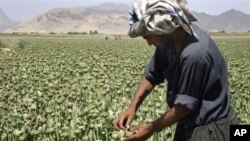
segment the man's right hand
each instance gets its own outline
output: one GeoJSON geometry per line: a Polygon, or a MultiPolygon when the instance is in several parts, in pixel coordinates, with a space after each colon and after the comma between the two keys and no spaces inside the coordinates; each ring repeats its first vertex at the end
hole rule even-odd
{"type": "Polygon", "coordinates": [[[126,111],[121,113],[118,117],[119,118],[116,118],[113,122],[114,126],[116,130],[125,130],[126,128],[129,129],[131,124],[131,123],[135,117],[136,113],[136,111],[134,110],[129,109],[127,110],[126,111]]]}
{"type": "Polygon", "coordinates": [[[136,112],[139,107],[143,101],[152,90],[154,86],[147,80],[145,76],[143,76],[135,93],[135,95],[129,107],[126,111],[121,113],[113,122],[114,126],[116,130],[123,130],[127,128],[129,129],[131,124],[135,117],[136,116],[136,112]]]}

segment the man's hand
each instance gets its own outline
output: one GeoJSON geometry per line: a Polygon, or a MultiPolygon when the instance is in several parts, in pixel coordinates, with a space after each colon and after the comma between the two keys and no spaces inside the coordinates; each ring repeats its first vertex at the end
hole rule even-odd
{"type": "Polygon", "coordinates": [[[118,118],[113,121],[114,126],[116,130],[124,130],[125,128],[129,129],[131,123],[135,117],[136,113],[137,110],[143,101],[152,90],[154,86],[152,85],[150,81],[148,81],[144,75],[143,76],[135,93],[135,95],[128,109],[124,112],[120,114],[118,118]]]}
{"type": "Polygon", "coordinates": [[[120,114],[118,118],[113,121],[114,126],[116,130],[125,130],[126,128],[129,129],[130,127],[130,125],[134,118],[135,118],[136,112],[137,111],[133,110],[128,109],[128,110],[120,114]]]}
{"type": "Polygon", "coordinates": [[[144,141],[150,137],[151,137],[154,132],[153,125],[151,124],[141,124],[137,126],[137,127],[129,129],[131,130],[129,131],[136,133],[130,137],[124,140],[127,141],[144,141]]]}

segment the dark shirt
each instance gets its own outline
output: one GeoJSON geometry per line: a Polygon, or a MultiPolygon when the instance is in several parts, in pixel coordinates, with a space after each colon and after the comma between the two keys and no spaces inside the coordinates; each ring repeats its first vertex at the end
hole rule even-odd
{"type": "Polygon", "coordinates": [[[227,68],[223,57],[213,40],[203,31],[194,25],[191,25],[196,36],[188,35],[183,45],[183,49],[179,56],[175,54],[175,50],[173,45],[169,45],[166,47],[157,47],[149,65],[146,67],[144,75],[153,85],[161,84],[166,78],[167,82],[167,102],[170,108],[176,105],[182,105],[192,111],[182,122],[185,123],[187,127],[197,125],[204,125],[220,119],[226,118],[229,111],[230,103],[230,95],[228,89],[227,68]]]}

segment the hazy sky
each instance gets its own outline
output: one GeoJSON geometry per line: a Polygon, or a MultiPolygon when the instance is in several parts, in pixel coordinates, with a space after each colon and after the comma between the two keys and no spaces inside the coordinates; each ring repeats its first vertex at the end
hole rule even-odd
{"type": "MultiPolygon", "coordinates": [[[[123,3],[130,4],[135,0],[0,0],[0,8],[4,11],[7,16],[13,20],[18,21],[25,21],[29,20],[33,17],[45,12],[50,9],[57,7],[65,7],[84,6],[95,5],[106,2],[110,2],[123,3]]],[[[213,15],[216,15],[230,9],[234,9],[239,10],[245,13],[250,14],[250,0],[187,0],[188,2],[188,6],[192,11],[203,12],[213,15]]]]}

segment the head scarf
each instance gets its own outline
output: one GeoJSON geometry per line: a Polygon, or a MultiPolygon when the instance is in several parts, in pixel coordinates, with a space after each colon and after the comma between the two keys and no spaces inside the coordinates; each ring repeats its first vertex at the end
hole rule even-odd
{"type": "Polygon", "coordinates": [[[190,25],[190,22],[195,21],[197,21],[196,17],[194,16],[190,10],[186,7],[187,3],[186,0],[136,0],[136,1],[132,6],[132,8],[129,13],[129,22],[130,28],[128,33],[130,37],[146,36],[153,35],[158,35],[171,34],[176,28],[181,26],[188,34],[194,34],[192,29],[190,25]]]}

